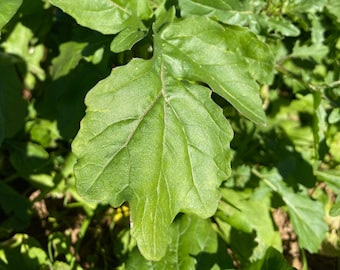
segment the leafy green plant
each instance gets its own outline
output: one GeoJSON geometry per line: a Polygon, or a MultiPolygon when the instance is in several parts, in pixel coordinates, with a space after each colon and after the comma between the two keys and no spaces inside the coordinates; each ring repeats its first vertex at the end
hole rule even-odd
{"type": "Polygon", "coordinates": [[[44,268],[73,269],[294,269],[284,256],[289,252],[282,239],[283,230],[275,219],[280,212],[297,236],[299,248],[299,261],[307,270],[308,256],[317,253],[339,259],[339,198],[335,199],[340,187],[339,159],[340,42],[338,37],[340,30],[339,4],[334,1],[190,0],[167,1],[163,0],[94,0],[78,1],[58,0],[0,1],[0,68],[0,157],[1,179],[0,268],[15,267],[18,256],[24,258],[26,269],[44,268]],[[40,233],[33,229],[38,226],[40,233]]]}

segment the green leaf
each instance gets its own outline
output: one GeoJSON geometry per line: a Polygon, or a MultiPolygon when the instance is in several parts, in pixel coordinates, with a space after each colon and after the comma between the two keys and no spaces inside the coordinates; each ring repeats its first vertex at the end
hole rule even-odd
{"type": "Polygon", "coordinates": [[[148,0],[143,0],[139,1],[133,0],[84,0],[80,1],[58,0],[50,0],[50,2],[72,16],[81,25],[87,27],[105,34],[116,34],[129,27],[137,30],[138,28],[145,29],[145,27],[140,18],[146,19],[151,15],[151,11],[148,5],[148,0]]]}
{"type": "Polygon", "coordinates": [[[340,132],[338,132],[332,137],[334,138],[330,138],[327,140],[327,144],[329,145],[329,151],[332,156],[332,157],[335,161],[340,163],[340,132]]]}
{"type": "Polygon", "coordinates": [[[298,40],[295,44],[294,49],[293,47],[292,57],[298,57],[303,59],[307,59],[312,58],[317,62],[321,62],[328,53],[330,49],[326,46],[321,44],[314,44],[309,46],[303,45],[301,46],[299,41],[298,40]]]}
{"type": "Polygon", "coordinates": [[[38,119],[35,121],[33,121],[29,123],[29,129],[32,141],[33,141],[38,143],[45,148],[50,148],[57,147],[57,140],[61,139],[60,135],[59,134],[56,121],[52,122],[44,119],[38,119]]]}
{"type": "Polygon", "coordinates": [[[340,23],[340,2],[337,0],[328,0],[328,2],[326,6],[328,11],[335,17],[337,22],[340,23]]]}
{"type": "Polygon", "coordinates": [[[27,104],[22,96],[22,83],[20,79],[20,74],[18,74],[17,69],[22,63],[15,57],[5,55],[0,52],[0,120],[0,143],[2,138],[9,138],[15,135],[23,126],[27,111],[27,104]],[[15,112],[14,114],[13,108],[15,108],[15,112]]]}
{"type": "Polygon", "coordinates": [[[264,18],[258,14],[258,10],[264,9],[266,4],[265,1],[257,1],[256,3],[253,1],[243,1],[243,2],[231,0],[217,0],[213,1],[207,0],[179,0],[179,5],[181,9],[181,15],[185,17],[196,16],[207,16],[218,20],[224,23],[232,25],[247,26],[255,32],[259,33],[261,27],[260,22],[264,18]]]}
{"type": "MultiPolygon", "coordinates": [[[[264,252],[271,246],[281,251],[282,249],[279,233],[275,230],[270,214],[270,203],[269,192],[267,196],[261,196],[261,198],[255,198],[251,197],[245,192],[236,191],[224,188],[221,190],[222,194],[222,201],[220,204],[219,209],[223,214],[218,215],[223,221],[228,223],[235,229],[240,230],[249,234],[254,230],[256,233],[256,240],[257,244],[252,253],[250,260],[255,260],[264,256],[264,252]],[[261,219],[258,218],[261,214],[261,219]]],[[[242,252],[241,248],[236,247],[237,252],[242,252]]],[[[243,253],[249,252],[247,249],[243,253]]]]}
{"type": "Polygon", "coordinates": [[[301,33],[300,32],[299,28],[298,28],[288,20],[282,17],[280,17],[274,16],[276,17],[272,17],[266,18],[266,24],[268,25],[269,29],[282,34],[282,35],[287,36],[295,37],[299,35],[301,33]]]}
{"type": "Polygon", "coordinates": [[[317,252],[322,241],[324,240],[328,227],[324,220],[324,216],[325,214],[323,206],[320,202],[311,200],[310,198],[305,195],[295,193],[290,189],[286,187],[278,172],[274,170],[265,175],[264,174],[264,179],[270,187],[281,195],[283,200],[287,206],[291,222],[295,232],[297,233],[299,240],[300,247],[307,249],[309,252],[313,253],[317,252]]]}
{"type": "Polygon", "coordinates": [[[126,50],[130,50],[134,44],[144,38],[146,34],[146,31],[134,31],[136,30],[130,28],[126,28],[117,35],[113,40],[110,47],[111,51],[117,53],[122,52],[126,50]]]}
{"type": "Polygon", "coordinates": [[[179,5],[181,9],[181,15],[185,17],[189,17],[194,15],[199,16],[207,16],[211,18],[216,19],[221,22],[232,25],[246,26],[256,33],[261,33],[265,31],[269,33],[272,31],[279,33],[285,36],[297,36],[300,34],[300,30],[290,21],[278,14],[274,14],[277,16],[269,16],[264,12],[271,13],[271,11],[267,10],[269,4],[264,1],[255,1],[249,0],[245,1],[223,0],[209,1],[211,0],[179,0],[179,5]]]}
{"type": "Polygon", "coordinates": [[[330,210],[330,215],[335,217],[336,216],[340,216],[340,193],[338,193],[337,196],[337,198],[335,203],[330,210]]]}
{"type": "Polygon", "coordinates": [[[318,12],[322,12],[323,9],[329,0],[307,0],[309,1],[303,0],[292,0],[287,6],[287,12],[295,13],[300,12],[309,12],[313,13],[318,12]]]}
{"type": "Polygon", "coordinates": [[[59,53],[58,57],[54,58],[52,62],[52,66],[51,70],[52,78],[55,80],[61,77],[65,76],[70,73],[70,71],[78,65],[80,61],[83,57],[81,53],[88,43],[84,42],[80,42],[69,41],[71,42],[67,42],[60,45],[59,48],[60,53],[59,53]]]}
{"type": "Polygon", "coordinates": [[[128,200],[131,211],[131,232],[136,239],[140,250],[147,259],[158,260],[164,256],[169,240],[169,226],[178,212],[194,213],[204,218],[209,217],[215,212],[220,195],[217,189],[221,182],[229,173],[230,152],[229,143],[232,137],[231,128],[218,107],[210,98],[211,90],[203,86],[189,82],[195,80],[208,84],[218,93],[225,97],[247,116],[257,122],[262,122],[264,118],[258,93],[258,87],[248,74],[247,62],[243,60],[239,54],[228,50],[227,42],[228,32],[218,24],[205,18],[194,18],[171,24],[160,33],[155,35],[155,44],[154,57],[150,60],[133,59],[127,66],[115,68],[110,76],[101,82],[89,92],[86,98],[87,111],[80,130],[73,143],[73,150],[78,159],[75,171],[79,193],[91,200],[108,201],[116,207],[128,200]]]}
{"type": "Polygon", "coordinates": [[[233,269],[233,264],[227,252],[226,247],[220,240],[211,223],[209,220],[204,220],[192,215],[182,215],[177,217],[171,227],[170,233],[171,241],[165,257],[161,260],[157,262],[148,261],[140,255],[140,253],[136,249],[130,253],[126,266],[126,269],[144,269],[160,269],[158,270],[168,269],[233,269]]]}
{"type": "Polygon", "coordinates": [[[296,269],[294,268],[287,262],[282,254],[278,251],[272,247],[269,247],[266,252],[264,257],[261,259],[253,263],[248,267],[245,268],[245,270],[292,270],[296,269]]]}
{"type": "Polygon", "coordinates": [[[29,270],[42,269],[51,269],[51,265],[49,261],[48,257],[46,253],[42,248],[39,242],[34,238],[26,234],[18,234],[17,232],[11,240],[6,242],[0,243],[0,263],[3,263],[5,269],[19,269],[21,268],[29,270]]]}
{"type": "Polygon", "coordinates": [[[87,114],[83,121],[81,129],[73,144],[73,151],[79,159],[75,169],[78,191],[90,199],[109,201],[116,206],[129,199],[131,210],[132,233],[137,239],[141,251],[148,259],[159,259],[163,256],[169,240],[168,227],[178,211],[194,212],[206,218],[214,213],[219,197],[217,190],[219,184],[229,171],[228,166],[229,155],[228,150],[228,143],[232,137],[230,128],[220,112],[209,98],[209,92],[201,86],[188,84],[169,77],[165,64],[163,64],[160,74],[152,61],[134,60],[127,66],[115,69],[110,77],[98,84],[87,96],[87,114]],[[204,125],[199,121],[205,119],[204,125]]]}
{"type": "Polygon", "coordinates": [[[24,230],[29,225],[31,208],[32,206],[30,202],[26,198],[22,196],[9,186],[1,181],[0,182],[0,206],[4,213],[6,214],[7,218],[2,217],[0,225],[1,228],[0,233],[0,238],[7,238],[13,230],[24,230]],[[3,232],[6,231],[7,233],[3,232]]]}
{"type": "Polygon", "coordinates": [[[234,26],[229,26],[228,29],[228,35],[226,41],[228,49],[239,53],[247,61],[250,73],[253,78],[258,81],[264,84],[271,84],[274,77],[274,57],[269,46],[263,42],[260,41],[253,33],[249,31],[245,28],[234,26]]]}
{"type": "Polygon", "coordinates": [[[231,24],[235,23],[235,19],[233,18],[240,14],[237,10],[233,10],[233,7],[226,2],[228,1],[218,0],[214,1],[204,0],[179,0],[179,5],[181,9],[181,16],[188,17],[194,15],[203,16],[207,16],[216,18],[222,22],[231,24]]]}
{"type": "Polygon", "coordinates": [[[160,48],[154,48],[161,50],[166,56],[166,60],[170,63],[175,76],[179,78],[184,78],[206,83],[218,94],[227,100],[238,110],[245,116],[256,123],[261,124],[265,124],[265,117],[259,96],[259,87],[251,78],[248,73],[251,69],[247,61],[249,58],[246,52],[251,51],[249,47],[255,44],[247,44],[242,35],[242,31],[238,32],[234,27],[226,28],[211,20],[203,17],[197,17],[187,19],[177,23],[172,24],[161,32],[161,37],[163,41],[160,48]],[[237,47],[234,41],[236,37],[241,40],[237,47]],[[238,47],[244,47],[241,51],[238,47]]]}
{"type": "MultiPolygon", "coordinates": [[[[258,40],[256,36],[245,28],[234,26],[228,26],[228,35],[225,39],[229,50],[240,53],[248,63],[250,73],[254,78],[262,83],[269,84],[272,82],[274,75],[274,58],[268,45],[258,40]]],[[[183,16],[198,15],[203,16],[207,15],[212,18],[216,17],[219,21],[230,24],[237,24],[235,19],[239,20],[243,15],[248,16],[249,14],[253,15],[252,12],[235,11],[230,3],[221,0],[215,1],[204,0],[202,1],[190,1],[187,0],[179,2],[183,16]]],[[[241,5],[237,8],[243,8],[241,5]]],[[[245,23],[237,23],[242,25],[245,23]]]]}
{"type": "Polygon", "coordinates": [[[23,24],[22,22],[17,23],[9,36],[6,41],[0,46],[4,48],[6,53],[16,55],[21,57],[26,62],[27,66],[27,71],[25,81],[26,86],[30,89],[34,88],[36,80],[35,76],[42,81],[45,79],[45,71],[40,65],[45,53],[43,44],[35,44],[36,41],[34,35],[33,30],[23,24]]]}
{"type": "Polygon", "coordinates": [[[15,14],[21,5],[23,1],[24,0],[10,0],[12,1],[4,0],[0,0],[0,11],[1,9],[0,18],[0,30],[4,27],[15,14]]]}
{"type": "Polygon", "coordinates": [[[310,252],[314,253],[318,251],[320,245],[323,240],[328,229],[327,224],[323,221],[324,214],[324,210],[321,202],[313,201],[309,198],[298,194],[291,193],[287,193],[282,195],[283,200],[287,204],[289,213],[293,228],[299,237],[299,243],[301,247],[306,249],[310,252]]]}
{"type": "Polygon", "coordinates": [[[334,124],[340,121],[340,108],[334,108],[330,113],[328,118],[328,122],[331,124],[334,124]]]}
{"type": "Polygon", "coordinates": [[[323,181],[327,182],[327,184],[332,186],[336,189],[339,189],[340,187],[340,174],[339,170],[335,170],[337,169],[333,170],[316,170],[315,173],[318,178],[319,179],[323,181]]]}
{"type": "Polygon", "coordinates": [[[86,94],[99,80],[108,75],[111,70],[111,54],[109,47],[112,37],[107,37],[99,33],[93,33],[93,31],[76,28],[77,41],[70,41],[61,44],[59,48],[60,54],[52,60],[51,73],[52,80],[47,80],[45,83],[44,99],[37,102],[37,108],[39,115],[43,115],[50,119],[52,118],[57,120],[57,125],[61,136],[65,139],[69,139],[73,138],[79,129],[79,122],[85,113],[84,98],[86,94]]]}
{"type": "Polygon", "coordinates": [[[10,159],[12,164],[21,176],[27,179],[30,179],[31,175],[35,173],[35,174],[44,172],[46,168],[50,163],[49,159],[49,155],[47,151],[41,146],[37,144],[30,142],[26,143],[16,142],[8,145],[10,150],[10,159]]]}

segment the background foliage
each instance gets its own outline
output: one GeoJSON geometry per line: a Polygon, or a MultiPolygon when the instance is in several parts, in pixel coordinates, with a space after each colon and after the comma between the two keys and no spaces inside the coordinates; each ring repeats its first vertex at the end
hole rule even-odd
{"type": "Polygon", "coordinates": [[[60,0],[0,0],[0,269],[292,269],[292,265],[302,269],[321,269],[314,259],[330,269],[336,269],[340,252],[340,200],[338,196],[340,185],[340,5],[337,0],[307,1],[217,0],[131,0],[127,1],[111,0],[72,1],[60,0]],[[295,243],[298,248],[294,254],[291,245],[295,243]],[[288,227],[290,235],[287,240],[285,231],[288,227]]]}

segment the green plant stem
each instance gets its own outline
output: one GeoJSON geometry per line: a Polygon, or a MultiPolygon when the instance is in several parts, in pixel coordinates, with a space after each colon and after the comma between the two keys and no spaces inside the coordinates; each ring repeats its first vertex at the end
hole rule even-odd
{"type": "Polygon", "coordinates": [[[269,187],[275,192],[278,192],[278,189],[267,179],[257,170],[255,168],[251,168],[253,169],[251,170],[253,174],[259,178],[269,187]]]}
{"type": "Polygon", "coordinates": [[[74,255],[70,263],[70,269],[75,269],[76,259],[76,255],[78,254],[80,247],[82,241],[91,222],[92,218],[94,214],[94,211],[93,211],[87,207],[84,207],[84,209],[86,213],[86,217],[87,217],[83,222],[81,226],[80,231],[78,235],[78,240],[76,244],[75,243],[75,248],[74,255]]]}

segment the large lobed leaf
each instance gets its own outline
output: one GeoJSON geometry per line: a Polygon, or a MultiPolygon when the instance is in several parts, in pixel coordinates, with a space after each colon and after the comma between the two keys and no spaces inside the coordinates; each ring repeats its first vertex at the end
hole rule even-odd
{"type": "Polygon", "coordinates": [[[121,205],[124,201],[128,201],[131,209],[131,233],[136,239],[141,252],[148,260],[158,260],[162,258],[170,241],[169,231],[171,222],[179,212],[193,213],[204,218],[211,216],[216,210],[220,195],[217,187],[229,175],[231,155],[229,145],[232,135],[232,131],[221,110],[210,98],[211,90],[192,81],[205,83],[235,106],[240,112],[256,122],[263,123],[264,117],[258,92],[258,86],[248,73],[248,63],[232,48],[228,48],[228,38],[234,29],[223,28],[217,23],[205,18],[193,18],[171,24],[160,33],[156,33],[154,55],[151,60],[134,59],[126,66],[115,68],[110,76],[102,81],[89,92],[86,99],[87,111],[80,130],[73,143],[73,150],[79,160],[75,168],[78,192],[90,200],[109,202],[115,206],[121,205]]]}

